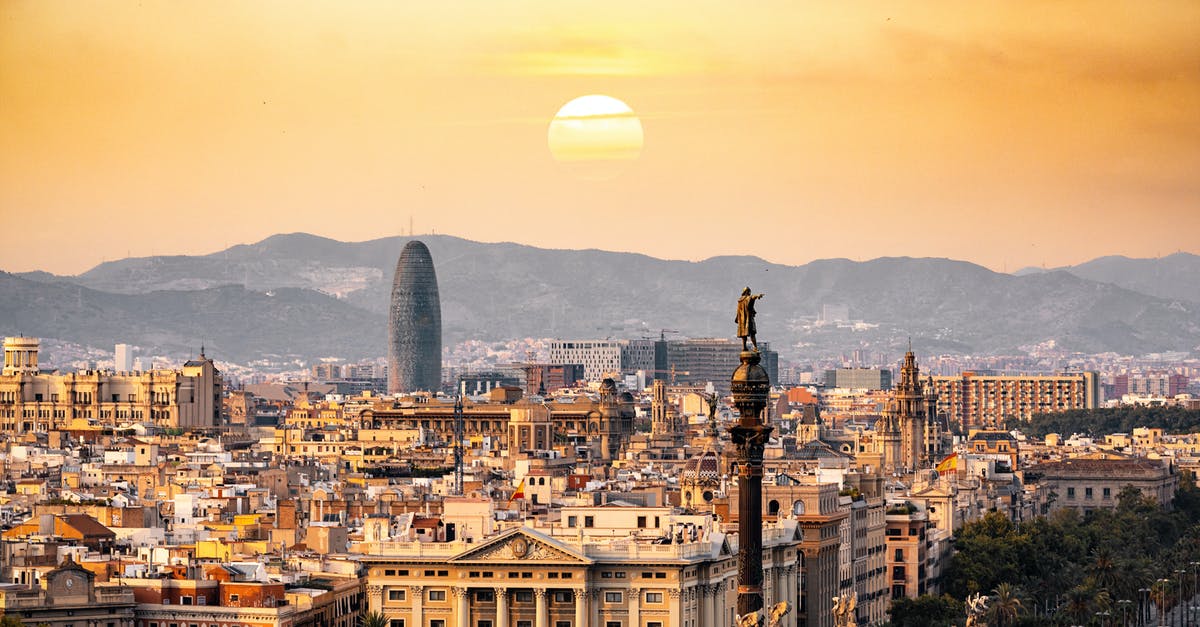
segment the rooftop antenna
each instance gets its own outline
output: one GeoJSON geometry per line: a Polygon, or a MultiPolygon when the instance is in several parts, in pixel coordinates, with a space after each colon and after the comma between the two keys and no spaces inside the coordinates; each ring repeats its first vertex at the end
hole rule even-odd
{"type": "Polygon", "coordinates": [[[409,230],[408,234],[410,237],[414,236],[413,218],[411,214],[410,213],[409,226],[409,230]]]}

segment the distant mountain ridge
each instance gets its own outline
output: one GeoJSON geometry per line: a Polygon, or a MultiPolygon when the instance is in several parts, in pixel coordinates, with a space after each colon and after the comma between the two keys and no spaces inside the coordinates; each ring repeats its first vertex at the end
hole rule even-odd
{"type": "MultiPolygon", "coordinates": [[[[1183,252],[1179,252],[1160,258],[1131,258],[1117,255],[1102,257],[1073,266],[1066,266],[1053,269],[1059,271],[1065,271],[1085,279],[1112,284],[1134,291],[1166,299],[1200,302],[1200,255],[1183,252]]],[[[1022,276],[1052,271],[1035,267],[1028,267],[1017,271],[1015,275],[1022,276]]]]}
{"type": "MultiPolygon", "coordinates": [[[[510,243],[485,244],[443,235],[417,237],[429,246],[438,272],[445,342],[536,337],[580,338],[657,336],[665,328],[690,336],[733,336],[733,300],[746,284],[768,295],[760,305],[760,336],[792,357],[840,354],[867,342],[879,349],[900,347],[908,336],[922,351],[996,353],[1050,340],[1075,351],[1135,354],[1167,350],[1193,350],[1200,342],[1200,304],[1183,298],[1150,296],[1121,286],[1125,265],[1083,268],[1102,279],[1083,278],[1073,271],[1048,271],[1020,276],[998,273],[968,262],[927,258],[883,258],[862,262],[840,259],[819,260],[798,267],[775,264],[750,256],[717,257],[698,262],[660,260],[640,254],[585,250],[551,250],[510,243]],[[844,304],[864,326],[813,325],[822,304],[844,304]]],[[[21,332],[104,346],[120,341],[168,348],[208,337],[212,355],[224,350],[230,361],[248,361],[265,354],[382,356],[385,318],[394,264],[408,236],[347,243],[302,233],[281,235],[204,256],[163,256],[109,261],[73,278],[37,273],[0,276],[0,333],[21,332]],[[120,324],[90,322],[78,298],[111,311],[120,324]]],[[[1193,261],[1184,257],[1180,267],[1162,276],[1178,276],[1193,261]]]]}

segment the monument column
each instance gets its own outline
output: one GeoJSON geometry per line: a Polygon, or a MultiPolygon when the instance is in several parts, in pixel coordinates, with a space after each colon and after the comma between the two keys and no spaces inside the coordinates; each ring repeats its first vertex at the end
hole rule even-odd
{"type": "Polygon", "coordinates": [[[743,351],[740,355],[741,364],[734,374],[731,383],[734,404],[740,415],[738,423],[730,428],[738,462],[739,519],[738,526],[738,585],[737,616],[743,616],[763,609],[762,528],[762,484],[764,447],[773,428],[762,423],[761,415],[767,404],[770,383],[766,371],[760,366],[761,356],[758,351],[743,351]]]}
{"type": "Polygon", "coordinates": [[[509,627],[508,588],[496,587],[494,590],[496,602],[497,620],[497,627],[509,627]]]}

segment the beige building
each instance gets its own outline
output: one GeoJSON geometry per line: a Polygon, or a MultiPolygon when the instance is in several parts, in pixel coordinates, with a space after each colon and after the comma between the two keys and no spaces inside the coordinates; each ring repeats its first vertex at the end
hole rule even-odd
{"type": "Polygon", "coordinates": [[[49,571],[40,582],[29,586],[17,584],[0,584],[0,613],[19,619],[23,624],[53,627],[75,627],[81,625],[99,627],[134,627],[135,596],[130,589],[122,586],[95,586],[95,574],[76,563],[68,557],[59,567],[49,571]]]}
{"type": "Polygon", "coordinates": [[[959,376],[946,376],[932,377],[937,397],[937,413],[965,430],[971,428],[1004,426],[1005,421],[1029,421],[1034,413],[1048,413],[1100,407],[1102,401],[1098,375],[1094,372],[1069,373],[1049,376],[1003,376],[979,375],[968,371],[959,376]]]}
{"type": "Polygon", "coordinates": [[[1170,461],[1165,459],[1130,458],[1111,453],[1098,453],[1090,455],[1039,464],[1026,469],[1026,480],[1043,484],[1056,495],[1050,503],[1050,509],[1074,508],[1083,512],[1099,509],[1113,509],[1117,506],[1119,493],[1127,486],[1135,487],[1145,496],[1162,507],[1169,509],[1178,486],[1179,477],[1170,461]]]}
{"type": "Polygon", "coordinates": [[[11,337],[4,340],[4,367],[0,379],[0,426],[9,433],[47,432],[65,428],[77,420],[113,425],[129,423],[151,423],[161,427],[186,428],[217,426],[220,422],[222,380],[212,361],[202,353],[198,359],[186,362],[181,369],[123,373],[104,371],[87,371],[63,374],[42,373],[38,364],[39,341],[35,338],[11,337]]]}

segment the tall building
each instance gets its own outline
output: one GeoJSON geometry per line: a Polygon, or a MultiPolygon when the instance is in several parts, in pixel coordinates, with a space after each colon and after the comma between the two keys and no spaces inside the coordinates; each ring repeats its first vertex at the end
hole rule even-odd
{"type": "Polygon", "coordinates": [[[122,343],[115,345],[114,358],[114,370],[117,372],[130,372],[134,370],[133,359],[133,351],[130,345],[122,343]]]}
{"type": "Polygon", "coordinates": [[[937,395],[937,413],[945,417],[948,422],[959,424],[964,430],[974,427],[999,426],[1009,420],[1028,422],[1035,413],[1051,413],[1077,409],[1091,409],[1101,406],[1101,394],[1098,375],[1095,371],[1043,376],[997,376],[993,375],[983,376],[968,371],[959,376],[932,377],[937,395]]]}
{"type": "Polygon", "coordinates": [[[423,242],[413,240],[406,244],[398,260],[393,284],[389,315],[388,388],[389,393],[420,391],[438,391],[441,387],[441,361],[442,339],[440,301],[435,270],[429,250],[423,242]]]}

